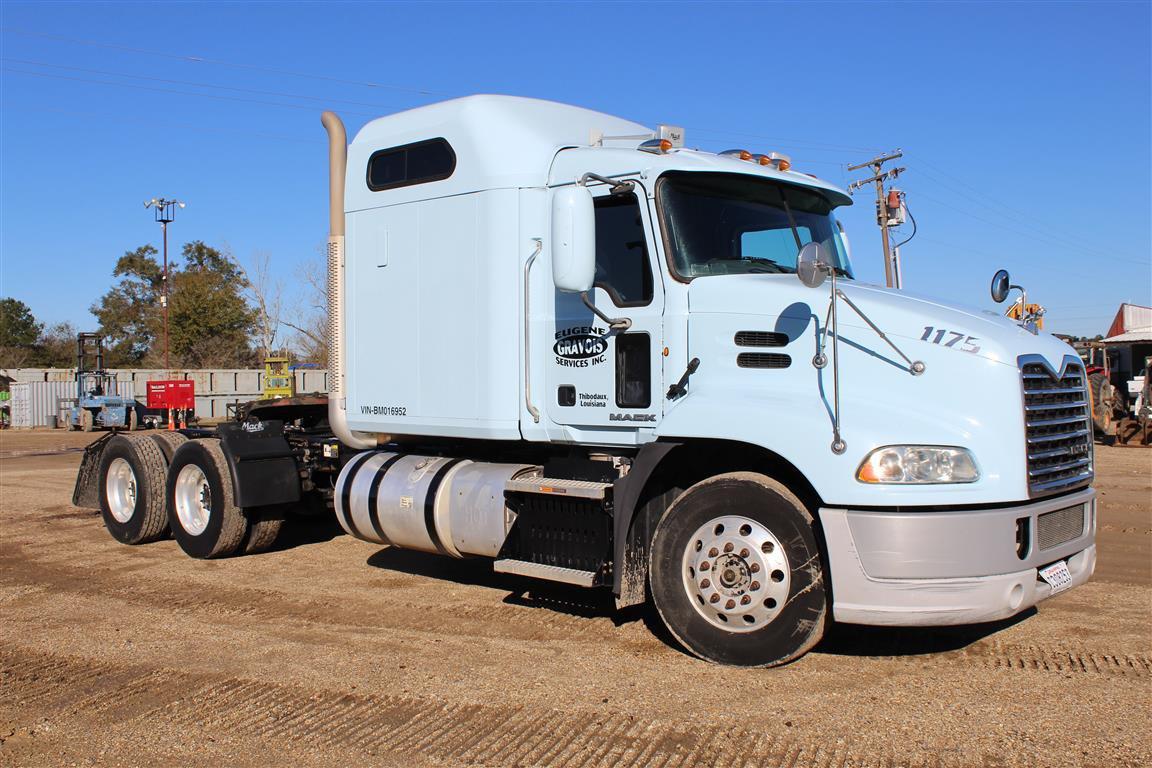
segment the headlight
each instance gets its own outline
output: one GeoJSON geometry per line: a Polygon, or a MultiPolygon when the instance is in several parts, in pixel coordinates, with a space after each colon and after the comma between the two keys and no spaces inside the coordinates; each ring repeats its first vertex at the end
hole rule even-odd
{"type": "Polygon", "coordinates": [[[979,473],[971,454],[963,448],[908,445],[877,448],[867,456],[858,469],[857,478],[861,482],[879,484],[918,484],[971,483],[979,479],[979,473]]]}

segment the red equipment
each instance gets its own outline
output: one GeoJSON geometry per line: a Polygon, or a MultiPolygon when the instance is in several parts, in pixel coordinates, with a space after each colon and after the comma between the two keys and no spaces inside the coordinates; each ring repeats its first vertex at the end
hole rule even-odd
{"type": "Polygon", "coordinates": [[[168,429],[173,431],[176,427],[176,420],[173,412],[179,412],[181,427],[186,427],[185,419],[186,413],[194,409],[195,401],[194,382],[190,380],[159,380],[147,382],[147,408],[166,410],[168,414],[168,429]]]}

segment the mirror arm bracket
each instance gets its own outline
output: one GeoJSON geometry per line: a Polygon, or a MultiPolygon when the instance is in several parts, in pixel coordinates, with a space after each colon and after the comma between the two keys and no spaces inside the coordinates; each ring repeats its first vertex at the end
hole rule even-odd
{"type": "Polygon", "coordinates": [[[593,312],[596,316],[609,325],[610,328],[614,330],[626,331],[631,328],[632,322],[629,318],[620,318],[614,319],[609,317],[596,307],[589,297],[588,292],[582,292],[580,296],[585,306],[593,312]]]}
{"type": "Polygon", "coordinates": [[[610,186],[610,193],[613,195],[620,195],[632,193],[635,188],[635,183],[631,181],[622,181],[603,176],[592,172],[587,172],[577,181],[578,186],[587,186],[588,181],[597,181],[610,186]]]}

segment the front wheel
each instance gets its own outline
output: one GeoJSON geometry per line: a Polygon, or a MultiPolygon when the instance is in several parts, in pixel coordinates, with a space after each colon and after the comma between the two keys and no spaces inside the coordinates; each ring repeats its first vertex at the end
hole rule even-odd
{"type": "Polygon", "coordinates": [[[662,517],[653,536],[649,567],[651,595],[665,626],[688,651],[707,661],[742,666],[774,666],[790,662],[810,650],[822,637],[825,625],[826,605],[823,572],[811,517],[802,503],[786,487],[764,475],[744,472],[720,475],[695,484],[677,499],[662,517]]]}

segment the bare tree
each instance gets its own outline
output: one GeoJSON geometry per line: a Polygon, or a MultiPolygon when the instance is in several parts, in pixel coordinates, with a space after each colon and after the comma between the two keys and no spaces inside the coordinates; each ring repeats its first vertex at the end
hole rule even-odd
{"type": "Polygon", "coordinates": [[[292,303],[294,310],[289,317],[282,318],[281,323],[295,332],[291,342],[299,360],[313,362],[322,367],[327,367],[327,285],[325,269],[322,260],[318,259],[301,265],[296,271],[296,284],[298,288],[298,299],[292,303]]]}
{"type": "Polygon", "coordinates": [[[249,271],[241,269],[247,279],[248,285],[246,297],[255,309],[257,318],[256,323],[257,342],[263,357],[268,358],[277,349],[276,343],[281,323],[283,296],[283,282],[272,275],[271,268],[271,253],[261,250],[254,253],[249,271]]]}

